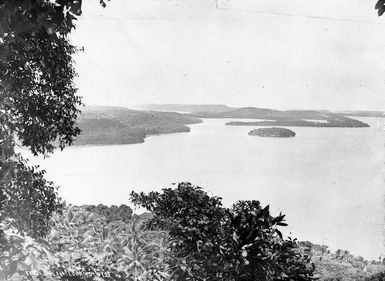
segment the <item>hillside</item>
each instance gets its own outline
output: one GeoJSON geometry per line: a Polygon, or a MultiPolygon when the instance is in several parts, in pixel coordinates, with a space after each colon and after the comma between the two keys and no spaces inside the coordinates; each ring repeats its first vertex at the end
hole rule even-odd
{"type": "Polygon", "coordinates": [[[199,113],[220,113],[229,111],[235,109],[227,106],[228,105],[216,104],[200,104],[202,105],[196,104],[189,105],[187,104],[142,104],[144,105],[138,105],[133,107],[136,109],[156,111],[160,111],[181,112],[190,113],[194,114],[199,113]]]}
{"type": "Polygon", "coordinates": [[[335,112],[337,113],[344,116],[348,116],[365,117],[385,117],[385,112],[383,111],[342,111],[340,112],[335,112]]]}
{"type": "Polygon", "coordinates": [[[177,113],[167,112],[152,112],[132,110],[124,107],[109,107],[95,106],[93,107],[86,107],[82,109],[82,113],[78,120],[78,126],[82,131],[74,143],[74,145],[86,145],[90,144],[95,145],[125,144],[138,143],[144,142],[146,135],[182,132],[189,132],[190,128],[186,125],[202,122],[200,120],[190,116],[177,113]]]}
{"type": "Polygon", "coordinates": [[[303,110],[292,110],[284,111],[251,107],[245,107],[222,113],[207,113],[195,114],[202,118],[237,118],[262,119],[258,121],[248,122],[235,121],[227,123],[227,125],[265,126],[291,126],[314,127],[369,127],[369,125],[360,121],[343,116],[342,115],[325,111],[303,110]]]}

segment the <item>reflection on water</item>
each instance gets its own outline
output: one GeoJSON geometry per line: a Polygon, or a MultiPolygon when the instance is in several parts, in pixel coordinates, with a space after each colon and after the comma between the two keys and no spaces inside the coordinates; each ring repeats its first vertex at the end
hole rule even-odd
{"type": "Polygon", "coordinates": [[[354,254],[374,259],[384,252],[383,241],[383,216],[384,212],[383,197],[383,155],[383,121],[378,118],[359,118],[371,124],[371,128],[313,128],[293,127],[297,137],[284,139],[251,137],[247,134],[253,127],[223,126],[231,119],[205,119],[203,124],[191,125],[191,132],[148,137],[144,144],[105,146],[73,147],[56,153],[47,160],[37,159],[33,160],[47,170],[47,176],[61,187],[60,195],[69,202],[76,204],[127,204],[130,190],[147,191],[168,187],[174,182],[189,181],[206,189],[209,193],[223,197],[224,205],[229,206],[238,199],[256,199],[261,201],[263,205],[270,204],[274,215],[281,211],[286,214],[289,225],[286,229],[286,234],[300,239],[328,245],[334,250],[338,248],[347,249],[354,254]]]}

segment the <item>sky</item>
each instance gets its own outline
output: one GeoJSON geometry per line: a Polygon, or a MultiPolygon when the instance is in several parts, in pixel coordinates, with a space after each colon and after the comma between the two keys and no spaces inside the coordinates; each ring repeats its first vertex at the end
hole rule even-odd
{"type": "Polygon", "coordinates": [[[75,56],[75,67],[79,75],[75,82],[86,105],[103,105],[126,106],[149,103],[225,104],[231,106],[251,106],[280,109],[376,110],[385,110],[385,17],[378,17],[374,8],[375,1],[349,0],[218,0],[218,10],[214,0],[111,0],[104,9],[98,5],[99,0],[83,0],[83,12],[71,37],[72,43],[85,48],[75,56]]]}

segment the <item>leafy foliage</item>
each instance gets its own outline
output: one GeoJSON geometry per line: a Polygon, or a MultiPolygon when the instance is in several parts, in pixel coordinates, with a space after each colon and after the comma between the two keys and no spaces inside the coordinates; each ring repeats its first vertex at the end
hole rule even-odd
{"type": "Polygon", "coordinates": [[[165,280],[169,277],[167,260],[168,254],[167,250],[168,236],[165,231],[143,231],[143,221],[136,215],[130,220],[125,222],[119,218],[115,220],[108,219],[102,215],[86,210],[87,207],[67,206],[62,214],[55,214],[52,222],[54,226],[48,236],[44,239],[18,235],[11,225],[6,226],[6,246],[1,249],[3,254],[0,258],[0,280],[17,280],[22,277],[26,280],[79,280],[83,281],[94,280],[165,280]]]}
{"type": "Polygon", "coordinates": [[[21,162],[16,163],[14,168],[9,170],[7,178],[3,174],[4,170],[0,170],[0,178],[2,178],[2,191],[5,199],[1,211],[3,217],[7,217],[12,225],[21,233],[25,233],[33,237],[42,237],[50,229],[49,220],[51,216],[56,210],[61,209],[61,203],[56,191],[56,187],[52,183],[45,180],[43,171],[38,171],[36,167],[30,167],[21,162]]]}
{"type": "Polygon", "coordinates": [[[81,104],[80,98],[75,95],[77,89],[72,85],[75,72],[73,68],[72,56],[77,49],[69,43],[66,36],[74,27],[75,15],[80,13],[80,2],[73,0],[53,2],[28,0],[24,1],[0,1],[0,177],[1,200],[0,211],[2,220],[6,217],[14,219],[14,225],[20,231],[34,236],[43,235],[48,229],[48,220],[53,211],[61,207],[55,188],[52,183],[45,180],[43,171],[39,171],[37,167],[29,167],[27,161],[14,151],[18,141],[31,150],[35,155],[39,153],[46,154],[53,151],[54,147],[53,142],[57,140],[61,148],[72,142],[73,137],[79,133],[79,129],[74,125],[79,110],[75,107],[81,104]]]}
{"type": "MultiPolygon", "coordinates": [[[[0,222],[9,217],[19,232],[41,237],[48,229],[48,220],[54,211],[61,208],[60,199],[57,195],[55,186],[44,179],[44,172],[35,167],[29,167],[27,160],[14,150],[20,143],[30,149],[32,153],[46,155],[54,150],[56,142],[61,149],[71,144],[80,131],[75,125],[82,99],[77,95],[73,82],[75,75],[72,57],[77,50],[68,40],[67,36],[75,27],[76,17],[81,14],[81,0],[59,0],[55,1],[37,0],[0,0],[0,222]]],[[[105,5],[104,1],[100,0],[101,5],[105,5]]]]}
{"type": "MultiPolygon", "coordinates": [[[[303,276],[304,272],[310,275],[312,266],[308,259],[315,264],[314,278],[324,281],[350,281],[355,280],[368,281],[383,280],[384,265],[379,262],[369,262],[360,257],[353,257],[349,252],[340,250],[332,254],[326,247],[309,243],[281,239],[279,230],[271,225],[284,226],[284,216],[270,217],[268,207],[261,208],[259,201],[241,201],[229,209],[223,208],[226,214],[219,224],[213,223],[224,232],[218,233],[216,237],[208,235],[202,239],[211,227],[209,222],[205,222],[205,218],[211,219],[209,215],[199,214],[199,210],[195,210],[197,219],[194,223],[189,223],[179,214],[163,223],[156,214],[132,215],[129,206],[66,206],[62,214],[56,213],[51,220],[53,226],[48,236],[44,238],[36,238],[20,235],[10,221],[1,223],[5,233],[0,243],[0,281],[28,280],[69,281],[108,281],[135,280],[139,281],[214,280],[310,280],[311,276],[303,276]],[[182,221],[182,225],[174,225],[176,232],[171,236],[172,222],[182,221]],[[180,255],[188,247],[190,252],[180,255]],[[122,212],[118,215],[112,214],[118,210],[122,212]],[[189,235],[196,237],[189,241],[189,235]],[[125,216],[123,209],[129,211],[125,216]],[[194,239],[200,241],[194,244],[194,239]]],[[[221,199],[214,197],[210,197],[201,190],[194,195],[194,188],[190,189],[186,186],[190,198],[201,197],[215,206],[221,199]]],[[[175,205],[187,206],[188,202],[176,199],[175,205]]],[[[173,213],[165,210],[164,214],[171,215],[173,213]]]]}
{"type": "Polygon", "coordinates": [[[16,229],[9,224],[6,224],[3,220],[2,224],[2,228],[5,229],[5,233],[1,238],[0,249],[1,253],[0,260],[0,281],[33,280],[39,280],[37,276],[49,276],[50,272],[49,259],[51,255],[48,244],[42,239],[33,239],[32,237],[19,235],[16,229]]]}
{"type": "Polygon", "coordinates": [[[80,97],[75,95],[76,89],[73,84],[75,73],[71,56],[76,52],[76,48],[70,44],[67,38],[68,33],[74,28],[74,8],[79,1],[58,1],[61,3],[55,3],[44,1],[3,1],[0,7],[1,28],[0,32],[0,62],[1,83],[0,94],[2,103],[3,129],[10,130],[17,135],[23,145],[29,147],[34,154],[51,152],[54,147],[51,143],[58,138],[61,149],[67,144],[71,144],[72,140],[79,132],[75,125],[76,118],[79,111],[76,106],[81,104],[80,97]]]}
{"type": "Polygon", "coordinates": [[[302,253],[295,240],[284,240],[277,226],[284,226],[284,216],[271,217],[268,206],[263,208],[258,201],[241,201],[237,203],[230,209],[222,207],[220,197],[211,197],[199,187],[193,186],[189,183],[180,183],[176,189],[163,189],[162,193],[152,191],[148,194],[132,192],[131,197],[132,203],[144,207],[155,215],[148,223],[149,229],[164,229],[168,231],[171,239],[170,250],[174,256],[170,262],[173,269],[172,279],[177,280],[300,280],[311,280],[313,269],[310,263],[310,257],[302,253]]]}
{"type": "Polygon", "coordinates": [[[59,216],[55,219],[56,223],[51,233],[49,241],[54,250],[54,254],[59,263],[55,264],[57,272],[62,272],[62,275],[68,277],[71,271],[74,275],[83,276],[101,277],[105,280],[161,280],[157,277],[162,276],[167,274],[167,264],[163,262],[165,254],[167,239],[167,233],[150,231],[145,232],[141,230],[141,224],[138,217],[134,216],[132,220],[128,222],[124,222],[120,220],[114,221],[108,221],[104,216],[87,211],[82,207],[69,207],[63,216],[59,216]]]}
{"type": "Polygon", "coordinates": [[[59,0],[55,1],[37,0],[0,0],[0,236],[2,251],[1,261],[3,273],[24,268],[25,262],[21,261],[23,257],[30,256],[30,250],[34,249],[22,235],[27,235],[28,239],[43,237],[49,229],[51,215],[62,208],[55,186],[44,178],[44,172],[37,167],[31,167],[16,149],[20,144],[30,149],[32,153],[46,155],[54,150],[56,142],[61,149],[72,143],[74,137],[80,132],[75,123],[79,112],[78,107],[81,103],[80,97],[76,95],[76,89],[72,83],[76,74],[73,67],[72,55],[78,50],[67,39],[68,34],[75,28],[74,22],[81,11],[81,0],[59,0]]]}
{"type": "Polygon", "coordinates": [[[376,11],[377,9],[378,15],[378,16],[382,16],[384,14],[385,10],[385,0],[378,0],[375,6],[376,11]]]}
{"type": "Polygon", "coordinates": [[[270,280],[274,279],[291,280],[310,280],[312,275],[313,267],[310,263],[310,257],[302,253],[298,247],[296,240],[289,239],[284,240],[277,226],[287,226],[284,222],[284,215],[281,214],[276,217],[271,217],[268,206],[261,208],[259,201],[241,201],[234,205],[230,213],[231,225],[234,230],[236,243],[241,254],[244,258],[237,271],[241,274],[240,280],[270,280]]]}

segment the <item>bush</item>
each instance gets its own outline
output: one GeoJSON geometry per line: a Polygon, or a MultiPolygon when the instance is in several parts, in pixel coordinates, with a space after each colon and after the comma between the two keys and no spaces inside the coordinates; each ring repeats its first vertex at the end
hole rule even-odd
{"type": "Polygon", "coordinates": [[[148,228],[165,230],[169,231],[171,242],[168,249],[174,254],[169,261],[172,269],[172,280],[232,280],[236,281],[257,280],[311,280],[314,269],[310,262],[310,257],[304,254],[298,246],[296,240],[284,240],[277,226],[285,226],[283,214],[276,217],[270,216],[269,207],[261,208],[259,201],[239,201],[230,209],[223,207],[219,197],[211,197],[199,187],[193,186],[189,183],[180,183],[176,189],[163,189],[162,193],[152,191],[148,194],[132,192],[131,199],[134,204],[144,207],[153,214],[153,218],[148,222],[148,228]]]}

